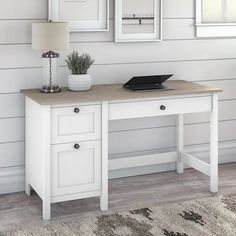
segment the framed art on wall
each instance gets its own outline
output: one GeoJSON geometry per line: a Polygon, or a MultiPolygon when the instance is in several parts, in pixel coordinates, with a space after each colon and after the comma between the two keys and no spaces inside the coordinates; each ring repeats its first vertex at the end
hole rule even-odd
{"type": "Polygon", "coordinates": [[[109,28],[109,0],[49,0],[49,14],[48,19],[54,21],[58,21],[69,22],[69,27],[71,32],[86,31],[107,31],[109,28]]]}
{"type": "Polygon", "coordinates": [[[196,0],[196,36],[199,37],[236,37],[236,0],[196,0]]]}
{"type": "Polygon", "coordinates": [[[115,7],[115,23],[116,25],[115,30],[115,34],[116,42],[126,42],[149,41],[161,41],[162,37],[162,0],[116,0],[115,7]]]}

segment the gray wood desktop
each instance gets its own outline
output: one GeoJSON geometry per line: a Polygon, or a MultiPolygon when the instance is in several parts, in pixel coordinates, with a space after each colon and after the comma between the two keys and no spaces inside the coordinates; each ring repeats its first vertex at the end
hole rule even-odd
{"type": "Polygon", "coordinates": [[[43,201],[43,219],[50,219],[51,203],[99,196],[101,210],[108,210],[108,169],[121,168],[128,168],[138,166],[145,166],[176,162],[178,173],[183,173],[185,164],[196,169],[210,177],[210,192],[218,192],[218,93],[223,90],[185,81],[169,81],[164,84],[174,90],[160,91],[142,91],[134,92],[126,90],[120,85],[107,85],[93,86],[90,91],[77,93],[65,89],[59,94],[42,94],[37,90],[24,90],[23,92],[26,97],[26,193],[30,195],[30,188],[34,189],[43,201]],[[122,161],[114,159],[108,161],[108,129],[109,121],[136,118],[160,116],[177,115],[177,151],[129,157],[122,161]],[[202,161],[184,151],[184,113],[210,112],[211,116],[210,123],[210,141],[211,151],[209,164],[202,161]]]}
{"type": "Polygon", "coordinates": [[[172,88],[172,90],[167,90],[163,91],[159,90],[153,91],[143,91],[133,92],[122,88],[122,84],[103,85],[99,85],[93,86],[91,90],[83,92],[71,92],[65,87],[61,93],[53,94],[45,94],[39,93],[39,89],[26,90],[22,90],[23,94],[38,103],[42,105],[60,105],[72,103],[82,103],[104,101],[121,101],[125,100],[146,99],[156,98],[155,99],[166,97],[178,96],[191,95],[195,95],[207,93],[213,93],[222,92],[220,88],[211,87],[181,80],[174,81],[166,81],[164,84],[168,87],[172,88]]]}

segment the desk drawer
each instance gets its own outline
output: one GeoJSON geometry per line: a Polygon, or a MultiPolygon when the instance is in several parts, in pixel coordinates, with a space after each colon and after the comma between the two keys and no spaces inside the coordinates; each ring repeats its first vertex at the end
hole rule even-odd
{"type": "Polygon", "coordinates": [[[75,107],[57,108],[52,109],[52,144],[61,143],[65,143],[77,141],[83,141],[101,139],[101,105],[93,105],[91,106],[79,106],[75,107]]]}
{"type": "Polygon", "coordinates": [[[81,142],[66,144],[52,145],[52,196],[58,196],[67,195],[99,190],[101,189],[101,141],[90,141],[86,142],[81,142]]]}
{"type": "Polygon", "coordinates": [[[184,98],[176,99],[172,99],[148,101],[135,102],[119,103],[114,103],[109,105],[109,120],[115,120],[133,118],[147,117],[156,116],[167,115],[187,113],[210,111],[212,107],[211,96],[204,97],[184,98]]]}

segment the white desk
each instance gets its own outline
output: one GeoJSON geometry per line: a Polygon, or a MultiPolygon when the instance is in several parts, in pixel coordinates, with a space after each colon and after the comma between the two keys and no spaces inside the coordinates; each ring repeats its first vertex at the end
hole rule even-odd
{"type": "MultiPolygon", "coordinates": [[[[177,148],[176,152],[148,155],[145,159],[145,165],[173,162],[177,162],[177,173],[183,173],[184,164],[194,168],[210,177],[210,192],[218,192],[218,93],[222,91],[216,88],[208,87],[185,81],[170,81],[165,84],[175,90],[163,91],[155,91],[131,92],[124,89],[119,85],[94,86],[91,91],[76,93],[65,90],[61,93],[52,95],[48,94],[42,94],[37,90],[27,90],[23,91],[26,97],[26,193],[30,196],[30,188],[34,189],[43,201],[43,219],[50,219],[50,209],[51,203],[91,197],[100,196],[101,210],[108,210],[108,126],[109,120],[115,120],[148,117],[168,115],[177,115],[177,148]],[[185,152],[183,140],[184,126],[183,115],[187,113],[195,113],[198,112],[211,112],[210,129],[210,165],[185,152]]],[[[141,157],[132,157],[130,163],[135,163],[141,157]]]]}

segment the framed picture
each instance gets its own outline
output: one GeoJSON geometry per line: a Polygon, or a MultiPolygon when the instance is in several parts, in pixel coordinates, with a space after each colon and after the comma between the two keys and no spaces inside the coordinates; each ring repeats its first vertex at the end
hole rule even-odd
{"type": "Polygon", "coordinates": [[[49,0],[49,20],[58,21],[69,22],[70,32],[86,31],[109,31],[109,0],[49,0]]]}
{"type": "Polygon", "coordinates": [[[196,36],[202,38],[207,37],[205,38],[222,37],[236,37],[236,1],[234,0],[196,0],[196,36]]]}
{"type": "Polygon", "coordinates": [[[115,36],[116,42],[126,42],[149,41],[161,41],[162,37],[162,0],[116,0],[115,5],[115,14],[116,12],[115,21],[115,36]]]}

